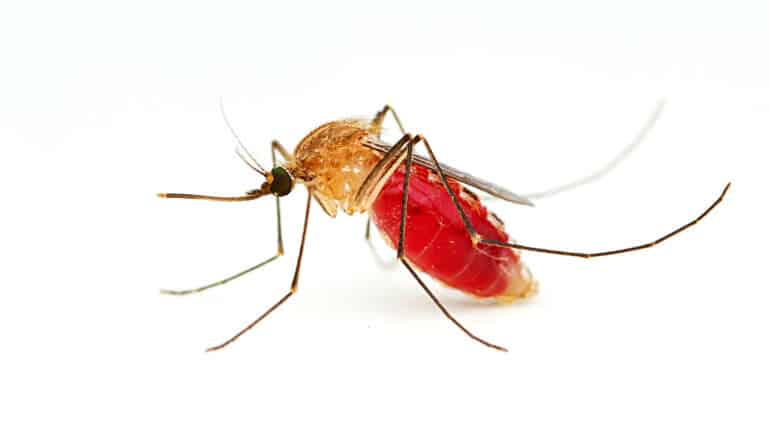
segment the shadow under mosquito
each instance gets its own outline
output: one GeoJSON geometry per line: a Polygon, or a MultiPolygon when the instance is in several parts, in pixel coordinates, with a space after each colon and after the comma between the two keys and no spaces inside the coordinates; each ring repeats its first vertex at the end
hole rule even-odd
{"type": "MultiPolygon", "coordinates": [[[[332,316],[336,319],[346,320],[356,316],[365,320],[411,319],[422,320],[436,318],[443,318],[439,310],[419,285],[411,287],[398,283],[389,284],[385,282],[375,288],[360,281],[354,281],[333,294],[334,300],[328,302],[327,317],[332,316]]],[[[430,288],[444,306],[457,315],[469,317],[486,316],[497,316],[506,311],[530,304],[537,299],[530,299],[509,305],[498,304],[492,299],[476,299],[471,296],[435,283],[430,283],[430,288]]]]}

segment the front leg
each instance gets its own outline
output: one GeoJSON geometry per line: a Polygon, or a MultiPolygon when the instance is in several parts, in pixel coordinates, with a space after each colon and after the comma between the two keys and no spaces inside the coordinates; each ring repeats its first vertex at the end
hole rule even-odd
{"type": "MultiPolygon", "coordinates": [[[[202,292],[211,288],[222,285],[241,277],[258,269],[276,260],[284,254],[281,213],[279,196],[275,196],[276,202],[277,238],[277,250],[275,255],[257,264],[225,278],[199,287],[182,290],[175,290],[161,289],[161,293],[171,295],[185,295],[202,292]]],[[[183,194],[166,194],[158,195],[166,198],[190,198],[220,201],[233,201],[250,200],[255,199],[263,194],[253,191],[244,196],[232,197],[225,197],[207,196],[183,194]]],[[[277,151],[288,161],[290,156],[278,141],[273,141],[271,145],[271,155],[274,168],[276,165],[276,157],[275,152],[277,151]]]]}

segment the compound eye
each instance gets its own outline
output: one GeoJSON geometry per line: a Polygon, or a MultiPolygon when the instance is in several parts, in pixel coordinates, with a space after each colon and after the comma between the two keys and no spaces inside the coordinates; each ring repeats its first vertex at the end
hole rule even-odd
{"type": "Polygon", "coordinates": [[[293,188],[294,182],[292,177],[283,167],[275,167],[271,172],[273,179],[270,186],[270,192],[278,196],[284,196],[290,193],[293,188]]]}

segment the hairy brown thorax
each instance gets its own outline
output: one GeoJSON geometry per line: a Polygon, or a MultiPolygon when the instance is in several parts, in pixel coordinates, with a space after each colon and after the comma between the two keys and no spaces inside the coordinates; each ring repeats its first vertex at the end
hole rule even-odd
{"type": "Polygon", "coordinates": [[[293,163],[288,164],[289,170],[294,176],[304,181],[329,215],[335,217],[338,207],[348,214],[360,212],[367,208],[354,206],[353,199],[367,176],[380,159],[379,155],[362,144],[374,134],[368,122],[350,119],[331,122],[318,127],[300,141],[295,150],[293,163]]]}

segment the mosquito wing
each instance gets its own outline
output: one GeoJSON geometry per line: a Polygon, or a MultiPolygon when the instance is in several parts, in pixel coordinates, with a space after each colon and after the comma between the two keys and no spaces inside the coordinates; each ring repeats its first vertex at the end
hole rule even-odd
{"type": "MultiPolygon", "coordinates": [[[[513,203],[530,206],[535,206],[532,202],[525,197],[518,195],[503,187],[487,181],[460,170],[439,162],[441,169],[446,176],[474,188],[493,196],[513,203]]],[[[388,152],[393,146],[378,140],[376,141],[371,140],[363,143],[364,146],[384,154],[388,152]]],[[[437,171],[436,167],[433,161],[429,158],[413,153],[413,162],[432,170],[437,171]]]]}

